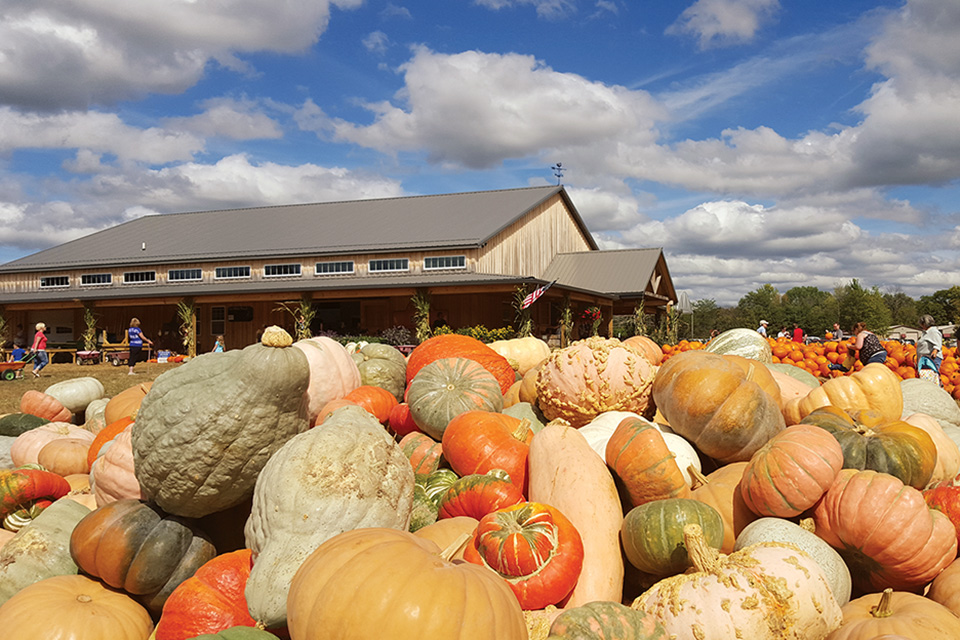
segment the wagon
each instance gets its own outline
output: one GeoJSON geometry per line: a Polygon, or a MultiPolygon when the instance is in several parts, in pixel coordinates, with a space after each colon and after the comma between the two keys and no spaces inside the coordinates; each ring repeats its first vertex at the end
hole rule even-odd
{"type": "MultiPolygon", "coordinates": [[[[129,349],[127,350],[112,352],[104,354],[104,359],[110,362],[113,366],[128,365],[129,363],[130,353],[129,349]]],[[[146,358],[142,354],[140,360],[142,363],[145,359],[149,360],[152,349],[145,345],[144,350],[146,353],[146,358]]]]}
{"type": "Polygon", "coordinates": [[[76,351],[76,365],[89,364],[99,364],[102,360],[102,352],[95,350],[88,351],[76,351]]]}
{"type": "Polygon", "coordinates": [[[28,362],[20,361],[15,362],[0,362],[0,377],[4,380],[13,380],[17,378],[22,378],[22,371],[28,362]]]}

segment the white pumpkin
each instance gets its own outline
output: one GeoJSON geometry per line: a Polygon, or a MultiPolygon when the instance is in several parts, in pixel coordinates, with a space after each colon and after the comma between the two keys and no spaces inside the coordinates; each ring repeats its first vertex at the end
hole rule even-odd
{"type": "Polygon", "coordinates": [[[521,376],[525,375],[528,371],[548,357],[552,351],[546,342],[533,336],[496,341],[489,343],[489,347],[499,354],[506,358],[521,376]]]}
{"type": "Polygon", "coordinates": [[[656,428],[661,433],[668,448],[673,454],[688,487],[693,487],[693,478],[688,468],[692,466],[698,471],[702,471],[702,465],[698,454],[694,447],[684,438],[676,434],[666,425],[662,425],[648,420],[633,412],[613,411],[608,411],[600,414],[589,423],[579,428],[579,432],[585,437],[591,448],[604,460],[607,443],[619,424],[628,417],[636,418],[656,428]]]}
{"type": "Polygon", "coordinates": [[[943,426],[949,425],[960,428],[960,407],[949,393],[934,383],[927,380],[916,378],[902,380],[900,384],[903,397],[903,411],[901,415],[901,420],[914,413],[922,413],[932,416],[943,426]]]}
{"type": "Polygon", "coordinates": [[[330,338],[322,336],[299,341],[293,344],[306,355],[310,370],[310,379],[308,388],[304,396],[306,402],[308,418],[312,425],[322,409],[329,401],[341,398],[361,385],[361,377],[358,367],[344,346],[330,338]]]}
{"type": "Polygon", "coordinates": [[[92,401],[88,404],[84,414],[84,428],[89,431],[95,434],[99,433],[106,425],[106,418],[105,409],[111,398],[100,398],[92,401]]]}
{"type": "Polygon", "coordinates": [[[285,625],[287,596],[294,574],[310,554],[325,541],[342,532],[365,527],[383,527],[407,531],[413,504],[414,476],[412,467],[400,448],[371,414],[357,406],[347,406],[336,410],[320,425],[292,438],[273,454],[257,478],[251,513],[244,530],[246,546],[253,551],[254,562],[245,590],[249,613],[270,627],[285,625]]]}
{"type": "Polygon", "coordinates": [[[92,401],[103,398],[105,391],[103,385],[98,379],[91,377],[80,377],[55,383],[46,389],[45,393],[57,399],[72,413],[81,415],[92,401]]]}

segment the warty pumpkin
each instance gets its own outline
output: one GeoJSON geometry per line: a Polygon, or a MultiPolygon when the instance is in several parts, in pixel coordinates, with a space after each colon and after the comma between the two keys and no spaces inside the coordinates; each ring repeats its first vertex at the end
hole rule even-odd
{"type": "Polygon", "coordinates": [[[657,343],[647,336],[638,335],[630,337],[624,340],[624,343],[640,348],[649,361],[654,365],[660,365],[663,360],[663,350],[657,343]]]}
{"type": "Polygon", "coordinates": [[[872,409],[878,411],[886,422],[900,420],[903,408],[903,399],[899,377],[883,364],[873,363],[850,375],[833,378],[814,388],[805,397],[792,399],[784,405],[783,412],[786,423],[790,425],[798,423],[815,409],[830,405],[846,410],[857,410],[872,409]]]}
{"type": "Polygon", "coordinates": [[[406,532],[379,528],[367,528],[348,531],[333,537],[316,549],[298,569],[291,583],[286,605],[291,640],[324,640],[335,637],[348,637],[354,640],[380,640],[388,629],[391,640],[421,640],[425,638],[442,638],[446,640],[527,640],[527,630],[519,603],[506,583],[487,569],[470,563],[451,563],[431,541],[406,532]]]}

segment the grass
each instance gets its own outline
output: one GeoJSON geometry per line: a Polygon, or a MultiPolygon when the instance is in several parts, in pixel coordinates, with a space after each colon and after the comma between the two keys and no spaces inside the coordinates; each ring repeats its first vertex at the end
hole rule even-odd
{"type": "Polygon", "coordinates": [[[10,381],[0,380],[0,415],[19,412],[20,398],[25,391],[32,389],[43,391],[55,383],[82,377],[94,377],[103,384],[106,397],[111,397],[136,384],[153,380],[161,374],[182,365],[173,363],[140,363],[136,364],[135,375],[128,375],[128,366],[115,366],[105,363],[94,365],[79,365],[72,363],[50,364],[42,370],[40,379],[32,375],[32,363],[28,363],[23,370],[23,378],[10,381]]]}

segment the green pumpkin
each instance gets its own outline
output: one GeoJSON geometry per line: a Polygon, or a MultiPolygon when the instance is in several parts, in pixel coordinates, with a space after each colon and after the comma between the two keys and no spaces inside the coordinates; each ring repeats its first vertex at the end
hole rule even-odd
{"type": "Polygon", "coordinates": [[[683,541],[683,527],[689,524],[699,524],[708,545],[718,550],[722,547],[724,530],[722,518],[714,508],[697,500],[682,498],[671,498],[649,502],[634,508],[625,516],[621,530],[621,538],[626,557],[633,566],[640,570],[658,577],[665,577],[679,574],[692,566],[683,541]]]}
{"type": "Polygon", "coordinates": [[[51,422],[48,419],[25,413],[12,413],[0,418],[0,435],[5,436],[17,436],[42,425],[51,422]]]}
{"type": "Polygon", "coordinates": [[[667,634],[662,624],[653,616],[646,613],[615,602],[596,601],[563,611],[552,623],[547,640],[667,640],[667,634]]]}
{"type": "Polygon", "coordinates": [[[359,368],[362,385],[376,386],[385,389],[397,398],[398,402],[402,402],[406,384],[406,360],[402,353],[391,345],[376,343],[370,343],[357,352],[350,355],[359,368]]]}
{"type": "Polygon", "coordinates": [[[413,496],[413,506],[409,531],[414,532],[437,521],[438,513],[439,509],[437,504],[427,493],[425,488],[420,484],[415,484],[413,496]]]}
{"type": "Polygon", "coordinates": [[[441,441],[446,426],[453,418],[468,411],[476,410],[498,412],[503,409],[503,397],[499,383],[494,376],[476,361],[464,358],[440,358],[420,369],[410,383],[407,393],[407,399],[413,419],[419,428],[437,441],[441,441]]]}
{"type": "Polygon", "coordinates": [[[821,384],[817,377],[806,370],[788,363],[768,363],[767,367],[772,370],[778,371],[787,375],[813,388],[817,388],[821,384]]]}
{"type": "Polygon", "coordinates": [[[434,502],[438,509],[442,495],[460,478],[453,470],[446,468],[440,468],[428,474],[417,476],[416,483],[423,487],[428,498],[434,502]]]}
{"type": "Polygon", "coordinates": [[[261,343],[251,345],[241,350],[205,354],[160,375],[142,401],[132,433],[135,473],[145,498],[153,501],[169,514],[197,518],[237,505],[251,496],[258,475],[270,457],[294,436],[309,429],[309,424],[303,399],[311,377],[308,362],[301,350],[292,346],[290,336],[278,328],[268,328],[261,343]]]}
{"type": "Polygon", "coordinates": [[[527,402],[519,402],[511,406],[503,409],[502,413],[522,420],[527,418],[530,422],[530,428],[536,435],[546,425],[547,421],[538,407],[527,402]]]}
{"type": "Polygon", "coordinates": [[[737,355],[762,362],[767,364],[772,363],[772,350],[767,339],[754,330],[743,328],[734,328],[720,334],[714,338],[704,347],[705,351],[722,355],[737,355]]]}
{"type": "Polygon", "coordinates": [[[214,634],[204,634],[194,637],[188,640],[278,640],[278,637],[273,634],[255,627],[241,626],[236,626],[224,630],[214,634]]]}

